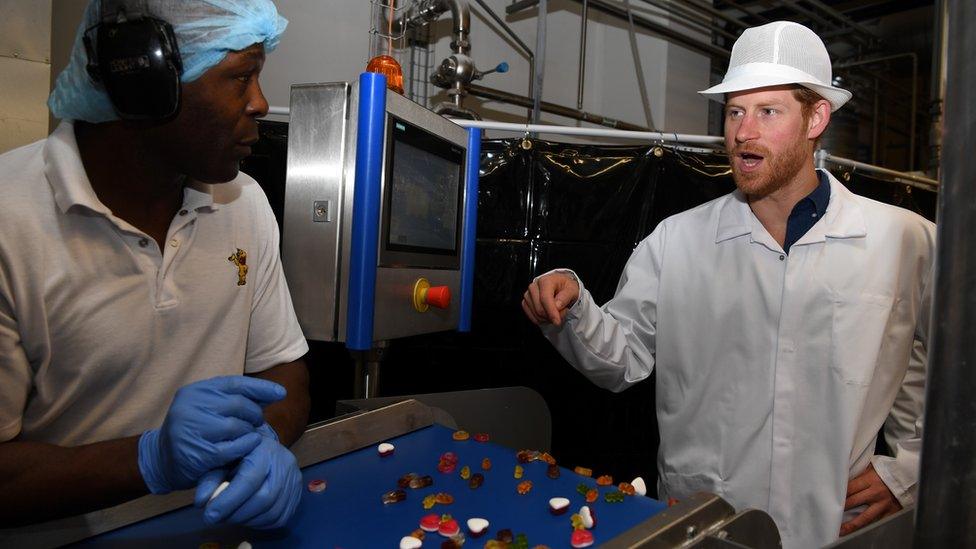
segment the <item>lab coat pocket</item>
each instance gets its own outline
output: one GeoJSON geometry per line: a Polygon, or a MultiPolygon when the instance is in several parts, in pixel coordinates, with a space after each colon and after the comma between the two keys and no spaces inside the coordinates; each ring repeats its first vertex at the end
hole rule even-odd
{"type": "Polygon", "coordinates": [[[724,495],[724,490],[721,481],[715,476],[707,474],[682,474],[671,471],[663,471],[659,488],[659,492],[663,491],[667,497],[674,498],[680,500],[684,499],[698,492],[708,492],[720,495],[724,495]]]}
{"type": "Polygon", "coordinates": [[[893,297],[876,294],[861,293],[853,296],[843,295],[835,296],[833,303],[833,316],[831,338],[831,369],[844,383],[863,386],[869,384],[873,378],[893,308],[893,297]]]}

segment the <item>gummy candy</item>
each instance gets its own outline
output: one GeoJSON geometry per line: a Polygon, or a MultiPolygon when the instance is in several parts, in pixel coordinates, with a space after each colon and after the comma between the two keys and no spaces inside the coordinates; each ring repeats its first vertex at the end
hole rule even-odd
{"type": "Polygon", "coordinates": [[[594,543],[594,537],[588,530],[574,530],[571,536],[570,544],[573,548],[578,549],[590,546],[594,543]]]}
{"type": "Polygon", "coordinates": [[[458,430],[453,433],[452,438],[456,441],[464,441],[470,439],[470,434],[466,431],[462,430],[458,430]]]}
{"type": "Polygon", "coordinates": [[[479,433],[473,436],[475,441],[485,443],[483,442],[488,442],[490,436],[486,433],[479,433]]]}
{"type": "Polygon", "coordinates": [[[486,471],[491,469],[491,463],[490,459],[486,457],[482,461],[481,468],[486,471]]]}
{"type": "Polygon", "coordinates": [[[516,537],[515,541],[513,545],[513,549],[528,549],[528,542],[526,534],[520,532],[516,537]]]}
{"type": "Polygon", "coordinates": [[[579,466],[578,466],[574,468],[574,472],[582,476],[588,477],[592,477],[592,469],[587,468],[579,466]]]}
{"type": "Polygon", "coordinates": [[[514,471],[514,478],[517,479],[521,479],[523,476],[524,472],[524,468],[520,465],[516,465],[514,471]]]}
{"type": "Polygon", "coordinates": [[[479,473],[474,473],[469,480],[469,487],[472,489],[476,489],[480,487],[484,482],[484,478],[483,474],[479,473]]]}
{"type": "Polygon", "coordinates": [[[540,455],[539,451],[529,450],[521,450],[517,452],[516,456],[518,463],[526,463],[538,460],[540,455]]]}
{"type": "Polygon", "coordinates": [[[509,529],[501,529],[496,535],[496,540],[502,542],[507,543],[511,543],[515,540],[512,531],[509,529]]]}
{"type": "Polygon", "coordinates": [[[310,492],[317,493],[323,492],[326,489],[327,485],[326,481],[321,479],[316,479],[308,482],[307,488],[310,492]]]}
{"type": "Polygon", "coordinates": [[[430,509],[437,503],[435,494],[430,494],[425,496],[422,502],[424,509],[430,509]]]}
{"type": "Polygon", "coordinates": [[[454,499],[449,493],[439,492],[434,496],[436,503],[443,504],[449,504],[453,503],[454,499]]]}
{"type": "Polygon", "coordinates": [[[533,485],[531,480],[526,480],[521,482],[517,486],[517,490],[518,494],[523,495],[527,494],[532,488],[533,485]]]}
{"type": "Polygon", "coordinates": [[[624,493],[617,491],[611,491],[613,492],[608,492],[604,494],[604,500],[608,503],[621,503],[624,499],[624,493]]]}
{"type": "Polygon", "coordinates": [[[584,483],[579,483],[576,489],[576,491],[580,494],[584,496],[586,496],[590,489],[588,485],[584,483]]]}
{"type": "Polygon", "coordinates": [[[549,465],[554,465],[557,463],[554,457],[548,453],[547,452],[543,452],[540,456],[539,460],[540,459],[544,461],[549,465]]]}
{"type": "Polygon", "coordinates": [[[412,480],[420,477],[415,473],[408,473],[402,476],[398,479],[397,484],[399,488],[405,488],[409,486],[412,480]]]}
{"type": "Polygon", "coordinates": [[[604,486],[609,486],[613,484],[613,480],[611,476],[607,475],[600,475],[596,480],[597,485],[604,486]]]}
{"type": "Polygon", "coordinates": [[[585,500],[589,503],[591,503],[595,502],[598,497],[598,491],[595,489],[592,489],[588,490],[585,496],[585,500]]]}
{"type": "Polygon", "coordinates": [[[467,480],[471,477],[471,472],[470,467],[466,465],[467,466],[463,466],[460,472],[460,476],[463,480],[467,480]]]}
{"type": "Polygon", "coordinates": [[[627,495],[632,496],[636,494],[635,488],[629,483],[625,482],[621,482],[618,486],[619,491],[627,495]]]}
{"type": "Polygon", "coordinates": [[[383,494],[382,499],[383,504],[391,504],[403,501],[407,498],[406,492],[398,489],[383,494]]]}
{"type": "Polygon", "coordinates": [[[414,478],[409,481],[408,486],[412,489],[418,489],[427,487],[433,485],[433,478],[429,475],[425,475],[423,476],[414,478]]]}
{"type": "Polygon", "coordinates": [[[570,518],[572,527],[575,531],[576,530],[584,529],[583,520],[581,514],[572,514],[570,518]]]}
{"type": "Polygon", "coordinates": [[[554,464],[547,466],[547,476],[552,479],[556,479],[560,477],[560,470],[558,466],[554,464]]]}

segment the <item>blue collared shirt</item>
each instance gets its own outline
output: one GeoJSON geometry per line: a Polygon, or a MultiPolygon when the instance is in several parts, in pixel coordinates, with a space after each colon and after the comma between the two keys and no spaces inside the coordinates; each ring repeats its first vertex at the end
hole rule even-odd
{"type": "Polygon", "coordinates": [[[790,247],[794,244],[816,224],[825,213],[828,206],[830,195],[830,188],[829,181],[824,173],[817,171],[819,183],[818,187],[806,197],[799,201],[794,207],[788,219],[786,235],[783,247],[785,252],[789,253],[790,247]]]}

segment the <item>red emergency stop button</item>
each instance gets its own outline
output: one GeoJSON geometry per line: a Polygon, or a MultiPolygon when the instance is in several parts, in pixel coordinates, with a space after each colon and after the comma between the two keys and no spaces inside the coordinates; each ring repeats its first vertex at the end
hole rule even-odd
{"type": "Polygon", "coordinates": [[[434,286],[427,289],[426,302],[430,305],[442,309],[446,309],[450,307],[451,295],[450,290],[448,286],[434,286]]]}

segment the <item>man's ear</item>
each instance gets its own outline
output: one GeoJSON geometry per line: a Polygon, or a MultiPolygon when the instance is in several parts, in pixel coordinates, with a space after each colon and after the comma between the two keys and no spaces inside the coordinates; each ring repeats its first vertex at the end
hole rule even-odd
{"type": "Polygon", "coordinates": [[[829,123],[831,115],[831,106],[828,101],[821,99],[814,106],[808,121],[808,129],[807,138],[813,140],[817,139],[822,135],[829,123]]]}

